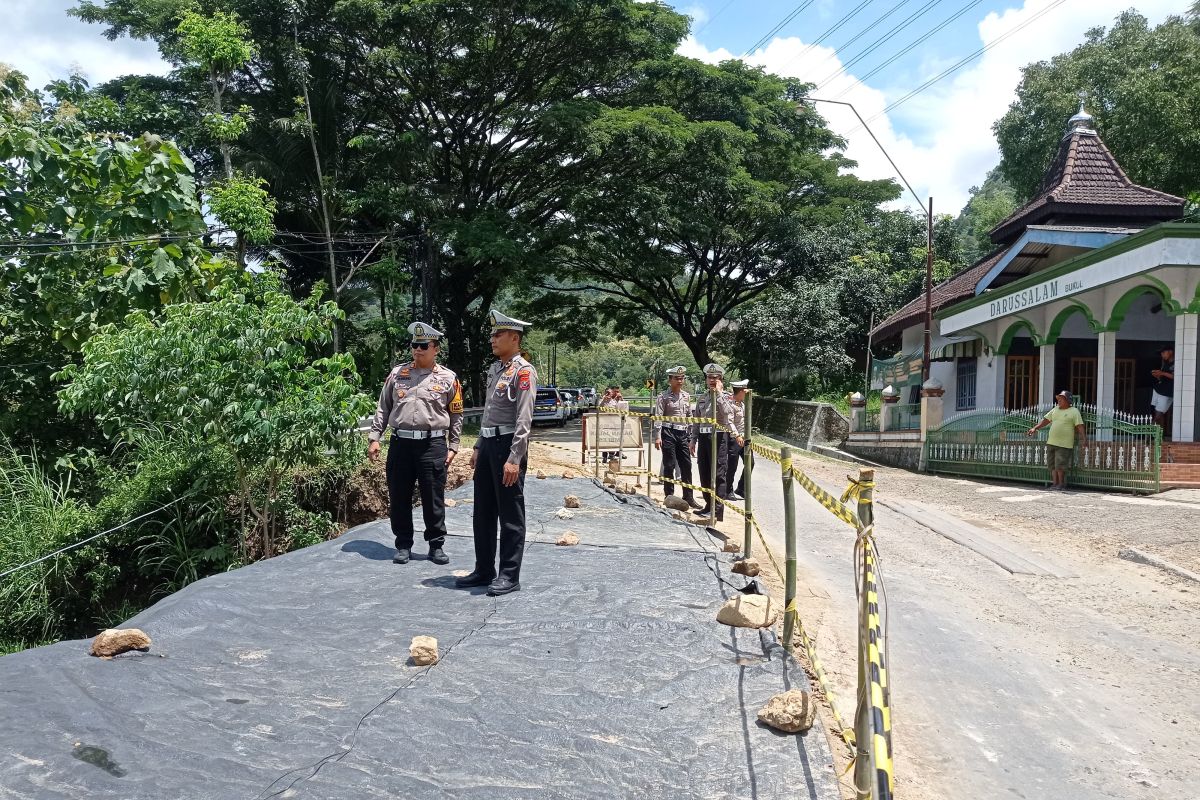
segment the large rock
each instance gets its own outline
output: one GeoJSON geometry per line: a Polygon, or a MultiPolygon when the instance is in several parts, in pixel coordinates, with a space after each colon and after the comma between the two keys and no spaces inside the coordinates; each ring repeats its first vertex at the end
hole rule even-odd
{"type": "Polygon", "coordinates": [[[680,497],[673,495],[667,495],[664,499],[663,503],[665,507],[672,510],[686,512],[690,510],[690,507],[687,502],[680,497]]]}
{"type": "Polygon", "coordinates": [[[563,507],[570,509],[575,509],[580,508],[580,501],[578,497],[574,495],[565,495],[564,500],[563,507]]]}
{"type": "Polygon", "coordinates": [[[439,659],[437,639],[431,636],[420,635],[413,637],[410,647],[410,656],[414,664],[418,666],[424,666],[436,664],[439,659]]]}
{"type": "Polygon", "coordinates": [[[148,651],[152,642],[151,638],[140,629],[106,629],[96,636],[92,643],[90,652],[92,656],[103,657],[110,657],[133,650],[148,651]]]}
{"type": "Polygon", "coordinates": [[[731,568],[733,573],[740,574],[749,577],[755,577],[759,575],[761,570],[759,562],[753,558],[745,558],[734,563],[731,568]]]}
{"type": "Polygon", "coordinates": [[[815,720],[816,708],[812,695],[807,691],[792,689],[772,697],[758,713],[757,717],[759,721],[773,728],[788,733],[796,733],[805,731],[811,728],[815,720]]]}
{"type": "Polygon", "coordinates": [[[579,544],[579,536],[572,531],[568,530],[561,535],[556,541],[555,544],[559,546],[573,546],[579,544]]]}
{"type": "Polygon", "coordinates": [[[779,614],[777,606],[771,602],[770,596],[760,595],[739,595],[729,599],[718,611],[716,619],[720,623],[734,627],[753,628],[768,628],[777,621],[779,614]]]}
{"type": "Polygon", "coordinates": [[[561,508],[554,514],[558,519],[562,519],[564,520],[573,518],[574,514],[566,508],[561,508]]]}
{"type": "Polygon", "coordinates": [[[447,507],[454,507],[457,505],[457,501],[452,498],[448,498],[444,500],[444,505],[447,507]]]}

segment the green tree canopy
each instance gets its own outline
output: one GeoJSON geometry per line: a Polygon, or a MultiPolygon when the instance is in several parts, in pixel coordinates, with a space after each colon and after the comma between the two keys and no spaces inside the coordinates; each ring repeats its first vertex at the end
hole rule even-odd
{"type": "Polygon", "coordinates": [[[1017,207],[1015,192],[1007,181],[1000,173],[997,167],[987,173],[984,183],[970,188],[970,198],[955,221],[959,253],[964,263],[971,264],[996,249],[988,234],[994,227],[1009,216],[1017,207]]]}
{"type": "Polygon", "coordinates": [[[998,171],[1009,182],[1022,202],[1033,197],[1066,129],[1067,121],[1079,107],[1078,91],[1087,91],[1087,110],[1095,116],[1101,137],[1133,182],[1185,197],[1200,189],[1200,83],[1196,79],[1200,55],[1200,32],[1179,17],[1170,17],[1158,27],[1150,27],[1145,17],[1128,10],[1108,29],[1097,27],[1088,32],[1085,42],[1070,52],[1025,67],[1015,102],[994,127],[1002,156],[998,171]]]}

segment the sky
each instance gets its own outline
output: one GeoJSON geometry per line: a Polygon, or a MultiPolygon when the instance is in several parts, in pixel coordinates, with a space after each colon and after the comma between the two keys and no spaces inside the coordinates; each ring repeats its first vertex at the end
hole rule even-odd
{"type": "MultiPolygon", "coordinates": [[[[840,0],[684,0],[670,4],[692,19],[692,32],[679,49],[682,54],[711,62],[740,57],[771,72],[817,84],[811,96],[852,102],[922,201],[932,195],[935,213],[956,214],[1000,157],[991,127],[1015,98],[1021,67],[1074,48],[1092,26],[1109,26],[1120,13],[1132,7],[1156,24],[1172,14],[1184,14],[1190,0],[840,0]],[[990,43],[988,51],[886,113],[884,109],[990,43]],[[945,22],[945,26],[924,41],[916,41],[945,22]]],[[[152,43],[125,39],[109,42],[99,26],[86,24],[65,15],[73,0],[0,0],[4,23],[0,28],[0,59],[26,74],[36,87],[78,68],[94,85],[121,75],[168,71],[152,43]]],[[[833,130],[848,137],[847,155],[859,163],[854,171],[863,178],[897,177],[893,168],[849,108],[824,103],[819,106],[833,130]]],[[[905,202],[915,207],[918,201],[906,192],[905,202]]]]}

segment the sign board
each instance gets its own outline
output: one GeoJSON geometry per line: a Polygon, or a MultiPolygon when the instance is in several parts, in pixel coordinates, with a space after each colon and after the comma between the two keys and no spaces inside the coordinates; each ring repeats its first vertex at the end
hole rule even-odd
{"type": "Polygon", "coordinates": [[[602,450],[611,450],[626,449],[639,450],[644,446],[643,429],[644,417],[624,416],[613,413],[594,413],[583,416],[582,437],[584,449],[596,447],[602,450]]]}

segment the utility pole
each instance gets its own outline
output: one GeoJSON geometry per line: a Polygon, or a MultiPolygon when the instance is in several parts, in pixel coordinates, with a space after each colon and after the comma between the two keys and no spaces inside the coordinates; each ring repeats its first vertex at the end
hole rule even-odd
{"type": "Polygon", "coordinates": [[[932,308],[933,260],[934,256],[933,245],[933,202],[931,196],[928,201],[927,222],[927,252],[926,265],[924,338],[922,372],[922,384],[928,381],[930,376],[932,308]]]}

